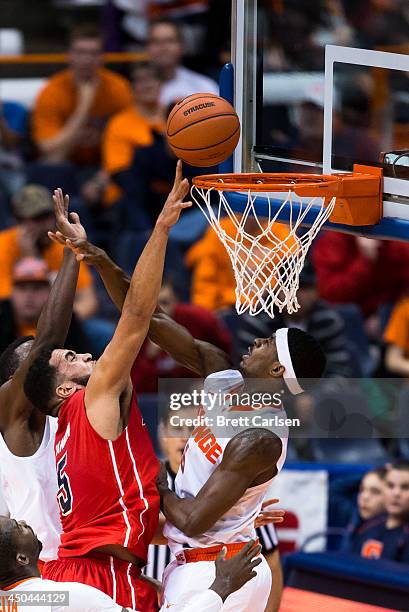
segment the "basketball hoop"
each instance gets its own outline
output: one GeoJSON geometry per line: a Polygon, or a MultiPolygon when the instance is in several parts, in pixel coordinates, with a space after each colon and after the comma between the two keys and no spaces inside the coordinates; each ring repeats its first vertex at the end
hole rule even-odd
{"type": "Polygon", "coordinates": [[[290,315],[300,309],[296,294],[299,287],[299,275],[312,242],[324,223],[330,220],[336,223],[355,225],[368,225],[378,222],[381,215],[381,177],[379,172],[369,174],[364,167],[365,175],[359,172],[330,175],[288,174],[227,174],[199,176],[193,179],[192,196],[225,247],[233,268],[236,284],[236,309],[239,315],[248,312],[252,317],[264,311],[273,319],[275,310],[282,312],[285,308],[290,315]],[[225,219],[230,219],[230,233],[225,228],[225,219]],[[283,223],[289,226],[283,231],[283,223]]]}

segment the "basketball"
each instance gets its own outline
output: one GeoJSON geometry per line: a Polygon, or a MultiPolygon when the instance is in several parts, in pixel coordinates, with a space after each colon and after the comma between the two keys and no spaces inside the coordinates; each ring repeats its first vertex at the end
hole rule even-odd
{"type": "Polygon", "coordinates": [[[218,164],[228,158],[232,153],[237,145],[240,135],[240,122],[238,116],[230,103],[217,95],[204,93],[192,95],[184,99],[173,108],[169,115],[167,123],[167,138],[170,146],[176,156],[192,166],[212,166],[218,164]]]}

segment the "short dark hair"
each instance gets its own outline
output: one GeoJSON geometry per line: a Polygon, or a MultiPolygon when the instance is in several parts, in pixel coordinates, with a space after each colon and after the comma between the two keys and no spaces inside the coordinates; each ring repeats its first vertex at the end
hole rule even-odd
{"type": "Polygon", "coordinates": [[[39,410],[47,414],[50,403],[55,394],[56,382],[56,368],[50,365],[50,361],[52,353],[56,346],[50,345],[41,350],[31,365],[27,373],[24,384],[24,392],[31,403],[39,410]]]}
{"type": "Polygon", "coordinates": [[[363,478],[370,474],[374,474],[380,478],[382,480],[384,480],[388,470],[387,469],[386,467],[379,467],[369,471],[364,474],[363,478]]]}
{"type": "Polygon", "coordinates": [[[389,470],[386,471],[394,470],[405,471],[409,471],[409,461],[401,460],[400,460],[391,464],[389,470]]]}
{"type": "Polygon", "coordinates": [[[150,38],[152,34],[152,30],[157,26],[163,25],[172,27],[174,29],[178,39],[181,44],[185,43],[184,42],[182,31],[178,23],[170,19],[164,17],[162,18],[157,18],[150,21],[149,25],[148,34],[148,38],[150,38]]]}
{"type": "Polygon", "coordinates": [[[13,341],[0,355],[0,386],[9,380],[14,374],[20,365],[21,361],[19,357],[17,349],[23,344],[34,339],[34,336],[22,336],[13,341]]]}
{"type": "Polygon", "coordinates": [[[288,345],[294,370],[296,377],[304,382],[303,387],[310,386],[309,380],[322,378],[326,367],[326,359],[325,354],[319,342],[311,335],[297,328],[290,328],[288,331],[288,345]]]}
{"type": "MultiPolygon", "coordinates": [[[[16,558],[18,550],[17,549],[17,543],[11,521],[7,522],[7,528],[0,528],[0,568],[10,568],[11,570],[12,560],[16,558]]],[[[3,570],[0,571],[0,577],[3,578],[7,576],[7,569],[3,574],[3,570]]]]}
{"type": "Polygon", "coordinates": [[[103,39],[101,30],[96,24],[92,23],[82,24],[73,27],[69,34],[69,44],[72,45],[75,41],[79,40],[88,39],[99,39],[102,45],[103,39]]]}

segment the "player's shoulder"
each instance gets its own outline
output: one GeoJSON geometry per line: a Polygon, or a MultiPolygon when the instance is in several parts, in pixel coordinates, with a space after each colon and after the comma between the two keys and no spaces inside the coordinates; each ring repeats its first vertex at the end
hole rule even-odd
{"type": "Polygon", "coordinates": [[[218,371],[212,373],[207,376],[204,382],[204,389],[206,393],[211,393],[230,392],[241,387],[244,382],[243,376],[239,370],[231,369],[224,370],[218,371]]]}
{"type": "Polygon", "coordinates": [[[78,612],[86,610],[92,611],[106,611],[112,612],[117,610],[119,611],[123,609],[113,601],[107,594],[92,586],[76,582],[66,582],[62,583],[55,583],[58,587],[58,591],[68,591],[69,593],[70,610],[73,612],[78,612]]]}
{"type": "Polygon", "coordinates": [[[270,467],[273,462],[278,460],[282,452],[283,443],[277,434],[267,429],[256,427],[245,429],[234,436],[227,445],[224,454],[224,458],[232,457],[235,462],[246,464],[254,463],[257,467],[263,466],[270,467]]]}

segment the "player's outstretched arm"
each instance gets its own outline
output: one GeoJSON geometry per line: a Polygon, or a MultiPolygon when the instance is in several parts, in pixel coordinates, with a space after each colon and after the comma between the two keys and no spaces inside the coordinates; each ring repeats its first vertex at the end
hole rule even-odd
{"type": "Polygon", "coordinates": [[[132,366],[148,331],[150,320],[155,309],[162,280],[166,247],[170,228],[176,223],[183,209],[191,206],[191,202],[182,202],[189,190],[188,180],[183,180],[181,162],[178,162],[173,188],[159,216],[152,234],[143,251],[135,268],[114,336],[96,365],[86,387],[85,402],[88,417],[95,430],[102,436],[108,439],[115,438],[118,434],[118,428],[120,421],[120,397],[128,387],[130,374],[132,366]]]}
{"type": "MultiPolygon", "coordinates": [[[[2,429],[19,419],[26,420],[31,414],[33,407],[24,394],[23,386],[26,374],[38,353],[45,345],[54,344],[60,346],[64,345],[70,324],[79,268],[79,265],[71,251],[66,247],[64,254],[62,265],[53,284],[47,301],[42,310],[37,326],[37,333],[30,352],[10,381],[4,384],[0,389],[0,425],[2,429]]],[[[57,227],[59,227],[59,221],[68,209],[69,196],[64,196],[61,189],[56,189],[53,196],[55,208],[57,227]]],[[[73,224],[67,221],[66,234],[74,239],[79,238],[86,239],[85,229],[80,225],[79,221],[75,216],[73,224]]]]}
{"type": "MultiPolygon", "coordinates": [[[[209,343],[195,339],[189,331],[166,314],[157,306],[151,320],[148,333],[149,338],[167,352],[181,365],[205,377],[211,373],[227,369],[231,366],[231,359],[223,350],[209,343]]],[[[116,264],[110,258],[103,250],[84,240],[70,241],[70,245],[76,254],[78,259],[93,265],[98,272],[111,299],[121,312],[130,284],[130,280],[127,274],[116,264]]],[[[65,245],[65,237],[58,231],[54,236],[55,241],[65,245]]]]}
{"type": "Polygon", "coordinates": [[[193,537],[204,533],[239,500],[248,488],[272,478],[276,472],[275,466],[282,452],[282,441],[273,433],[264,429],[249,429],[234,437],[228,444],[224,452],[222,461],[199,492],[196,497],[187,499],[178,498],[176,494],[168,488],[167,477],[162,469],[159,475],[157,484],[162,501],[162,510],[169,521],[189,537],[193,537]]]}

